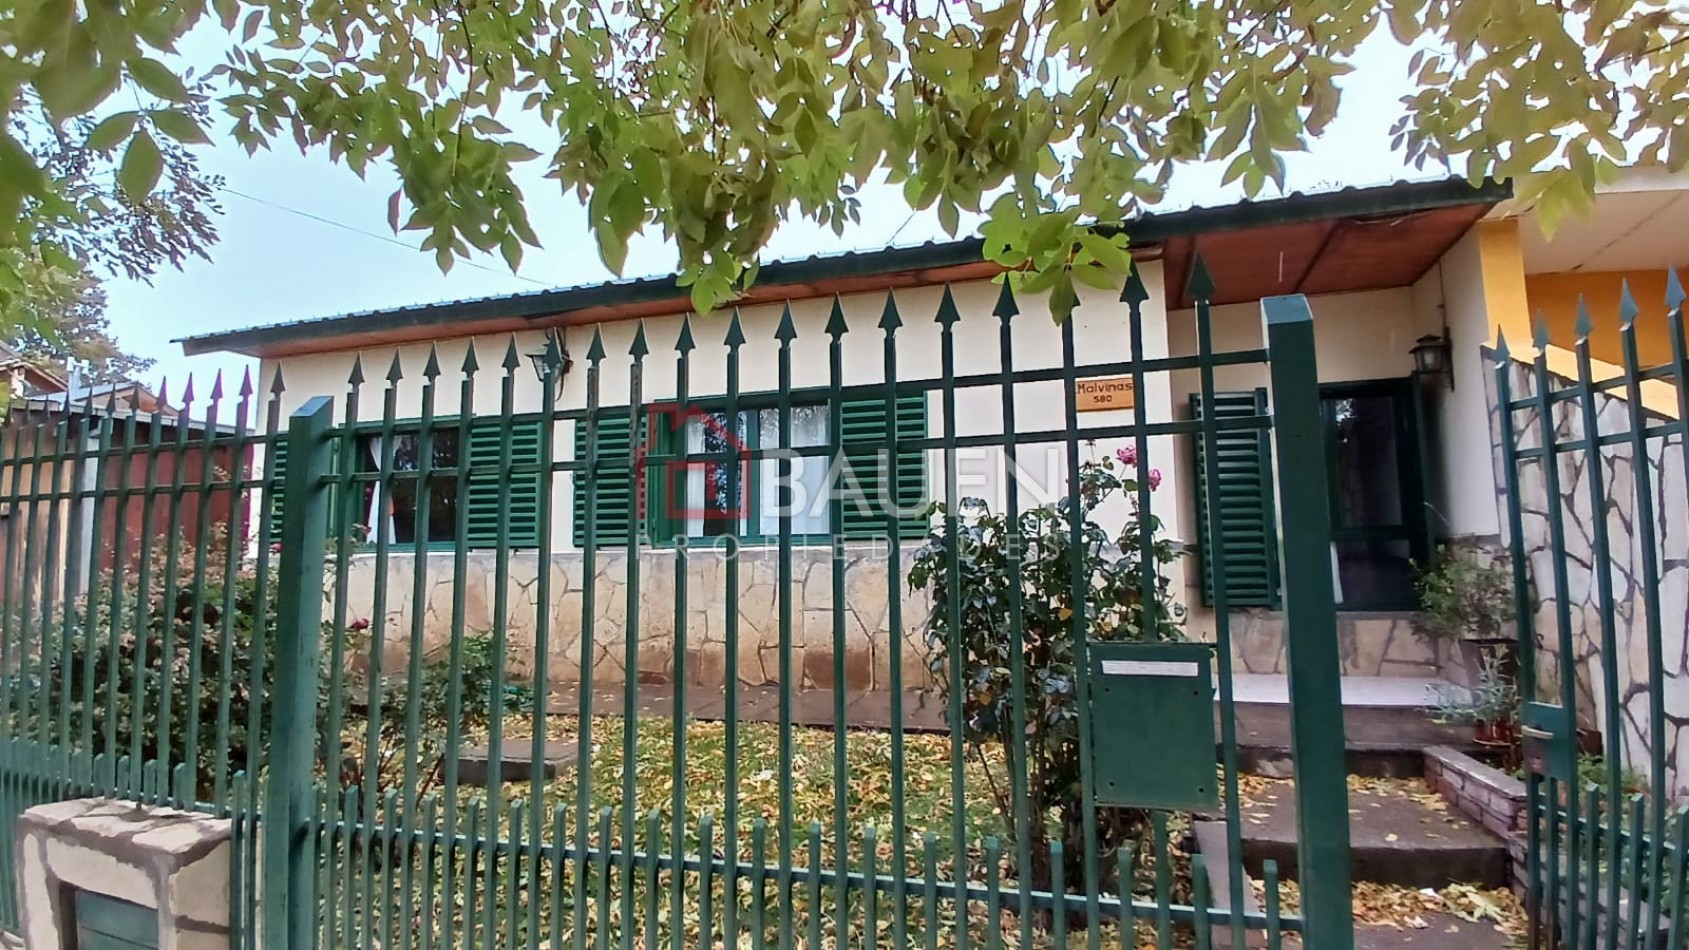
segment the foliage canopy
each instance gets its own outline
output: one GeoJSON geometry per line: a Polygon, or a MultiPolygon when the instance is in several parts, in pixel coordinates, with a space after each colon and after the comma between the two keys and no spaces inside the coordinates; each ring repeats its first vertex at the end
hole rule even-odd
{"type": "MultiPolygon", "coordinates": [[[[253,150],[284,140],[325,151],[357,172],[385,162],[403,181],[389,208],[393,227],[418,230],[443,267],[473,250],[498,251],[513,264],[537,242],[514,173],[529,162],[584,199],[602,260],[619,271],[632,234],[654,226],[679,246],[681,279],[706,311],[754,276],[756,255],[779,223],[801,216],[841,230],[860,218],[859,188],[884,177],[954,232],[962,211],[988,211],[987,254],[1005,265],[1030,267],[1016,279],[1050,291],[1058,314],[1072,303],[1074,279],[1112,285],[1128,262],[1119,242],[1086,232],[1085,222],[1113,220],[1158,195],[1180,163],[1217,160],[1252,193],[1283,179],[1282,153],[1304,148],[1343,108],[1339,79],[1354,68],[1360,43],[1384,27],[1416,47],[1394,145],[1415,162],[1446,162],[1475,178],[1545,172],[1520,187],[1551,220],[1586,203],[1595,184],[1624,160],[1689,161],[1689,130],[1675,110],[1689,85],[1689,15],[1660,1],[1392,0],[1370,5],[1321,0],[981,1],[955,0],[477,0],[308,3],[303,0],[128,0],[121,4],[20,0],[0,10],[0,102],[38,102],[59,126],[93,116],[84,144],[113,158],[115,179],[131,199],[150,194],[163,176],[162,143],[203,143],[214,125],[194,108],[205,97],[219,104],[240,143],[253,150]],[[197,27],[228,48],[226,61],[201,76],[181,66],[176,44],[197,27]]],[[[11,133],[0,134],[0,239],[13,248],[44,239],[53,257],[95,214],[85,199],[65,192],[11,133]]]]}

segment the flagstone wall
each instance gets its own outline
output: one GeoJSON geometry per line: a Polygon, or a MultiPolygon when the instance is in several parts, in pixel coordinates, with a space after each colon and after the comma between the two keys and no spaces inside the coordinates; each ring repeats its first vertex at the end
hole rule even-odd
{"type": "MultiPolygon", "coordinates": [[[[1641,459],[1630,442],[1630,404],[1615,391],[1594,393],[1598,435],[1622,437],[1616,444],[1602,445],[1595,465],[1585,450],[1563,449],[1557,461],[1559,492],[1551,495],[1543,459],[1524,459],[1518,465],[1518,501],[1521,506],[1523,542],[1536,600],[1532,620],[1538,645],[1540,693],[1553,700],[1568,666],[1574,669],[1579,725],[1617,735],[1628,767],[1648,771],[1655,683],[1664,715],[1665,746],[1662,752],[1671,787],[1681,792],[1689,778],[1689,745],[1682,737],[1689,720],[1689,487],[1685,481],[1685,448],[1681,433],[1648,439],[1641,459]],[[1652,578],[1643,571],[1643,515],[1653,527],[1659,572],[1652,578]],[[1637,465],[1646,465],[1651,481],[1651,505],[1639,505],[1637,465]],[[1650,619],[1658,624],[1660,666],[1650,662],[1650,619]],[[1608,558],[1596,559],[1596,532],[1603,525],[1608,533],[1608,558]],[[1553,544],[1552,515],[1558,511],[1564,535],[1563,550],[1553,544]],[[1659,614],[1650,618],[1644,593],[1651,589],[1659,595],[1659,614]],[[1605,611],[1600,578],[1611,581],[1611,612],[1605,611]],[[1611,724],[1605,708],[1609,695],[1617,701],[1618,720],[1611,724]],[[1555,584],[1555,562],[1565,565],[1565,585],[1555,584]],[[1596,488],[1606,496],[1598,513],[1596,488]]],[[[1497,381],[1492,373],[1488,380],[1491,432],[1497,487],[1496,502],[1505,544],[1510,542],[1506,469],[1503,463],[1497,381]]],[[[1586,438],[1582,407],[1573,399],[1554,403],[1548,424],[1560,446],[1586,438]]],[[[1535,408],[1514,413],[1515,443],[1521,451],[1542,447],[1544,420],[1535,408]]],[[[1537,395],[1536,375],[1531,365],[1513,361],[1507,370],[1514,399],[1537,395]]],[[[1656,426],[1668,419],[1644,409],[1644,426],[1656,426]]],[[[1571,385],[1566,379],[1548,374],[1551,391],[1571,385]]]]}

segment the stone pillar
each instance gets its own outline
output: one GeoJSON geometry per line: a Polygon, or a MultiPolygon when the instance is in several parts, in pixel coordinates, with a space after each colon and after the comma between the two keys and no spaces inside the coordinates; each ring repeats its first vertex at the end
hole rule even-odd
{"type": "Polygon", "coordinates": [[[77,944],[68,936],[76,930],[77,891],[85,891],[153,911],[160,950],[227,950],[231,945],[230,926],[231,822],[199,814],[108,799],[81,799],[37,806],[26,811],[17,821],[16,865],[24,945],[31,950],[55,950],[77,944]]]}

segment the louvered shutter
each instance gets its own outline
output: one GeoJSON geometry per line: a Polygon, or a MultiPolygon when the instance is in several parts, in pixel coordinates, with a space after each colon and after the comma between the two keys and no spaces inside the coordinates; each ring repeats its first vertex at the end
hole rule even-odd
{"type": "MultiPolygon", "coordinates": [[[[1197,519],[1204,605],[1213,605],[1217,569],[1225,580],[1228,607],[1260,606],[1277,607],[1279,599],[1279,570],[1268,432],[1257,428],[1217,431],[1213,465],[1207,464],[1202,433],[1192,434],[1195,456],[1197,519]],[[1217,478],[1223,551],[1216,551],[1209,538],[1208,479],[1217,478]]],[[[1266,415],[1266,390],[1213,394],[1213,417],[1218,420],[1266,415]]],[[[1204,416],[1201,394],[1191,395],[1192,417],[1199,420],[1204,416]]]]}
{"type": "MultiPolygon", "coordinates": [[[[875,537],[885,534],[885,513],[881,504],[882,482],[887,474],[880,456],[892,442],[892,428],[887,417],[884,398],[846,401],[840,407],[842,446],[851,477],[868,503],[865,507],[856,495],[846,493],[840,530],[843,537],[875,537]]],[[[915,538],[926,531],[926,519],[908,514],[925,502],[925,452],[919,449],[905,449],[897,453],[897,484],[892,494],[904,515],[900,530],[904,538],[915,538]]],[[[896,401],[897,439],[901,442],[927,437],[927,405],[924,393],[897,397],[896,401]]],[[[847,482],[839,487],[848,492],[851,485],[847,482]]]]}
{"type": "MultiPolygon", "coordinates": [[[[471,425],[467,457],[470,469],[466,498],[460,501],[466,505],[467,534],[464,541],[469,548],[495,547],[499,544],[501,521],[505,524],[504,542],[511,548],[532,548],[539,544],[540,495],[544,480],[539,472],[525,472],[511,476],[508,495],[502,493],[500,471],[505,430],[502,420],[497,418],[477,418],[471,425]]],[[[509,460],[514,467],[541,463],[541,419],[514,419],[509,426],[509,460]]]]}
{"type": "MultiPolygon", "coordinates": [[[[595,543],[597,547],[625,547],[634,498],[633,487],[628,465],[631,448],[629,414],[626,409],[601,412],[598,421],[597,456],[600,468],[595,472],[575,471],[573,481],[573,540],[577,547],[584,546],[589,514],[587,510],[587,484],[589,478],[596,481],[595,509],[590,513],[595,527],[595,543]]],[[[586,460],[588,425],[582,420],[575,423],[574,458],[578,461],[586,460]]]]}
{"type": "Polygon", "coordinates": [[[283,429],[274,441],[266,446],[265,474],[269,484],[265,497],[269,543],[280,542],[285,514],[283,503],[287,466],[288,450],[287,433],[283,429]]]}

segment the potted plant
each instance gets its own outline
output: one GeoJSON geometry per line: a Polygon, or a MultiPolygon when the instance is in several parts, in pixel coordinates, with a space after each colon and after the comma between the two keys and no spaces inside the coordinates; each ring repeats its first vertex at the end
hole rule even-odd
{"type": "Polygon", "coordinates": [[[1450,686],[1439,689],[1434,702],[1435,718],[1441,722],[1474,725],[1474,740],[1492,751],[1506,770],[1514,769],[1520,764],[1520,698],[1516,681],[1500,650],[1484,650],[1477,668],[1476,683],[1471,687],[1450,686]]]}

